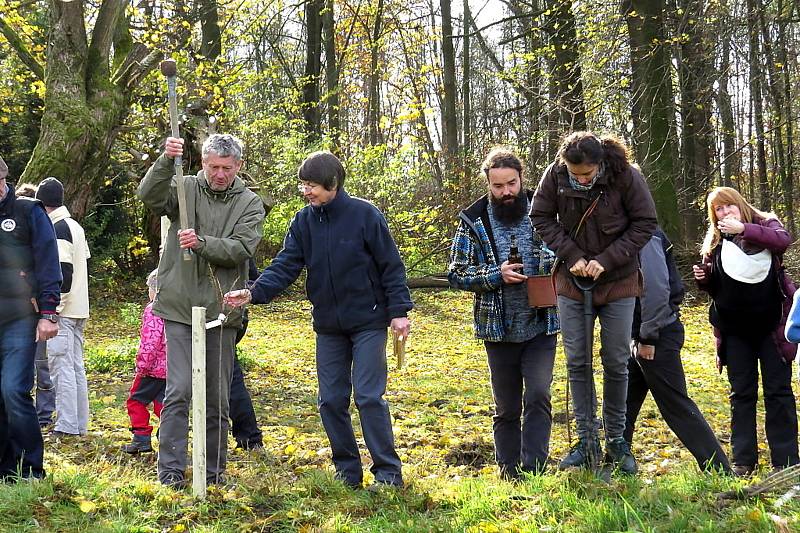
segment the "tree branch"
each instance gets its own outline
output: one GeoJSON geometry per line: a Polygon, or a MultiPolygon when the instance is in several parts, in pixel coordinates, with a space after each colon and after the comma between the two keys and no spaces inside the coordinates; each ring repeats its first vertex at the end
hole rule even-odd
{"type": "Polygon", "coordinates": [[[108,70],[108,63],[111,46],[117,27],[118,18],[124,11],[126,4],[125,0],[104,0],[101,5],[93,31],[90,47],[90,54],[94,56],[98,62],[101,69],[108,70]]]}
{"type": "Polygon", "coordinates": [[[44,67],[35,59],[19,36],[17,32],[10,27],[0,14],[0,31],[7,40],[9,44],[19,58],[39,80],[44,81],[44,67]]]}

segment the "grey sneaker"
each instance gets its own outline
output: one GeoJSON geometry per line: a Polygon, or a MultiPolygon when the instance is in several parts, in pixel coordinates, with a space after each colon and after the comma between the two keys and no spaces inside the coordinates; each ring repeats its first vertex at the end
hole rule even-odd
{"type": "Polygon", "coordinates": [[[613,464],[616,469],[625,474],[634,475],[638,472],[638,466],[636,461],[630,450],[630,444],[622,437],[618,437],[607,441],[605,462],[613,464]]]}
{"type": "Polygon", "coordinates": [[[572,447],[569,453],[559,464],[559,470],[563,470],[571,468],[584,467],[592,467],[591,461],[598,462],[602,451],[601,448],[599,438],[594,438],[590,445],[589,439],[580,439],[578,443],[572,447]]]}

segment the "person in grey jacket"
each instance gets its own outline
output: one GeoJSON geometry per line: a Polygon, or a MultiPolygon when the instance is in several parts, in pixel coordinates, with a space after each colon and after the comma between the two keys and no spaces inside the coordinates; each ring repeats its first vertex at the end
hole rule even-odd
{"type": "Polygon", "coordinates": [[[237,138],[226,134],[214,134],[205,141],[202,148],[202,170],[197,176],[184,176],[188,228],[178,229],[179,210],[173,159],[183,153],[183,139],[170,137],[165,141],[165,153],[157,159],[140,184],[137,192],[143,203],[157,215],[166,215],[172,221],[158,268],[159,289],[153,304],[153,313],[164,319],[167,344],[167,381],[159,434],[158,476],[162,484],[179,488],[185,487],[188,439],[188,415],[191,396],[191,318],[193,306],[205,307],[208,318],[224,315],[223,323],[206,331],[206,396],[207,404],[206,427],[207,461],[206,479],[208,483],[223,483],[226,463],[230,388],[236,336],[242,322],[241,310],[223,307],[222,291],[246,286],[248,264],[262,236],[264,212],[262,202],[237,175],[242,165],[242,144],[237,138]],[[182,260],[183,249],[192,250],[192,260],[182,260]]]}
{"type": "Polygon", "coordinates": [[[695,403],[688,395],[684,371],[681,361],[681,351],[684,341],[684,327],[680,319],[679,307],[684,297],[684,287],[672,255],[672,244],[659,228],[639,253],[644,282],[643,295],[638,298],[634,316],[632,354],[628,362],[628,382],[626,423],[623,435],[628,443],[632,442],[636,420],[649,390],[666,423],[695,458],[702,470],[710,468],[728,473],[731,469],[728,459],[715,435],[695,403]]]}

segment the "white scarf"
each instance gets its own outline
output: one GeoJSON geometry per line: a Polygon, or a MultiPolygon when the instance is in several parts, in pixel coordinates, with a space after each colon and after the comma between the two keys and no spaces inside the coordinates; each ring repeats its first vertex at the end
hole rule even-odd
{"type": "Polygon", "coordinates": [[[721,261],[724,272],[733,279],[744,283],[755,284],[765,280],[769,273],[772,261],[772,255],[770,251],[765,249],[755,254],[751,255],[746,254],[739,246],[728,240],[722,240],[721,261]]]}

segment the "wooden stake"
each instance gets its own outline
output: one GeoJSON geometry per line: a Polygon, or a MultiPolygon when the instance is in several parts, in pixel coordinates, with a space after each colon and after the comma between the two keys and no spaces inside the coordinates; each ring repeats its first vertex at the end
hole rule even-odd
{"type": "Polygon", "coordinates": [[[207,462],[206,447],[206,307],[192,307],[192,446],[193,450],[192,461],[193,476],[192,481],[192,491],[195,498],[206,499],[206,466],[207,462]]]}
{"type": "MultiPolygon", "coordinates": [[[[160,66],[162,73],[167,78],[168,90],[168,101],[171,130],[171,136],[175,138],[180,138],[177,105],[177,93],[176,89],[177,81],[177,66],[175,60],[168,59],[161,62],[160,66]]],[[[188,216],[186,206],[186,197],[181,156],[175,156],[174,161],[178,201],[180,229],[183,230],[188,229],[188,216]]],[[[192,258],[190,249],[182,249],[182,256],[184,261],[190,261],[192,258]]]]}

